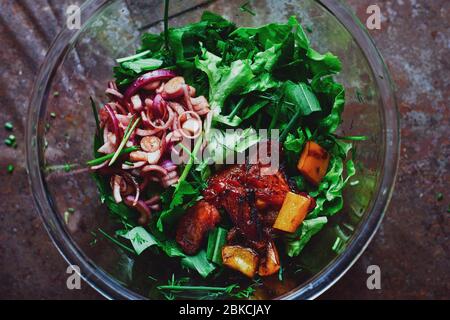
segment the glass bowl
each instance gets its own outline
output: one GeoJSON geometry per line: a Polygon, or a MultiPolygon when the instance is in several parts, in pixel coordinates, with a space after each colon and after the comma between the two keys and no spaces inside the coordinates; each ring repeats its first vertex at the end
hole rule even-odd
{"type": "MultiPolygon", "coordinates": [[[[93,96],[103,100],[105,84],[113,77],[112,70],[116,58],[132,54],[139,45],[141,31],[162,31],[163,1],[91,0],[81,7],[81,30],[64,29],[53,43],[36,80],[29,109],[27,128],[27,162],[30,181],[36,206],[55,245],[69,264],[78,266],[85,281],[107,298],[138,299],[153,297],[147,280],[135,270],[143,267],[105,240],[101,240],[97,230],[101,228],[108,232],[113,226],[106,209],[100,202],[96,187],[87,170],[81,165],[68,168],[66,164],[83,164],[92,157],[92,143],[95,126],[88,98],[93,96]]],[[[211,1],[173,1],[170,12],[170,25],[177,26],[198,20],[204,9],[216,12],[242,26],[255,26],[275,21],[284,22],[292,15],[296,15],[308,31],[314,47],[321,52],[331,51],[341,58],[344,67],[337,79],[346,87],[346,106],[340,133],[347,135],[367,135],[368,141],[356,143],[357,185],[348,187],[344,192],[345,209],[333,218],[320,235],[314,237],[300,256],[295,276],[284,280],[282,285],[276,281],[271,286],[271,293],[254,298],[297,299],[315,298],[336,282],[351,266],[364,251],[380,224],[393,189],[399,153],[399,132],[398,115],[392,85],[387,69],[373,42],[359,21],[341,1],[293,1],[263,0],[250,2],[254,16],[239,9],[242,4],[241,0],[211,1]]]]}

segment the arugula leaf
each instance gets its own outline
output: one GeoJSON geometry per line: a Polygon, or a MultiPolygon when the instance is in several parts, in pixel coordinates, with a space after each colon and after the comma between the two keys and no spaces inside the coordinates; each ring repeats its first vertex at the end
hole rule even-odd
{"type": "Polygon", "coordinates": [[[249,65],[248,61],[238,60],[232,62],[230,66],[218,66],[222,59],[211,53],[205,50],[203,50],[202,60],[197,58],[195,62],[196,67],[205,72],[208,77],[210,86],[209,97],[209,102],[213,110],[220,112],[224,105],[225,101],[231,94],[236,95],[240,93],[247,83],[253,79],[254,75],[249,65]]]}
{"type": "Polygon", "coordinates": [[[319,121],[318,128],[322,133],[331,133],[335,131],[342,122],[341,117],[345,102],[345,91],[343,85],[336,83],[330,76],[324,77],[317,76],[312,79],[311,86],[312,90],[318,95],[322,105],[324,108],[324,117],[319,121]]]}
{"type": "MultiPolygon", "coordinates": [[[[321,108],[318,100],[307,84],[303,83],[296,84],[291,81],[287,81],[284,86],[284,96],[285,102],[293,104],[296,110],[294,114],[290,120],[288,124],[283,130],[280,136],[280,141],[284,141],[285,138],[294,126],[298,123],[298,119],[302,116],[306,116],[312,114],[310,113],[321,111],[321,108]]],[[[289,114],[288,113],[285,108],[285,115],[289,114]]]]}
{"type": "Polygon", "coordinates": [[[309,219],[304,220],[298,230],[294,235],[286,237],[285,242],[286,249],[287,255],[291,257],[298,256],[303,249],[313,236],[319,232],[328,221],[326,217],[319,217],[315,218],[309,219]]]}
{"type": "Polygon", "coordinates": [[[323,55],[311,48],[308,48],[307,55],[308,59],[308,63],[312,71],[313,75],[318,75],[322,76],[339,73],[342,67],[341,62],[338,57],[330,53],[329,52],[323,55]]]}
{"type": "Polygon", "coordinates": [[[321,111],[321,107],[319,102],[317,98],[311,90],[307,84],[303,83],[296,84],[291,81],[286,81],[284,89],[284,93],[285,101],[293,103],[299,112],[300,110],[300,115],[305,116],[309,115],[314,112],[321,111]]]}
{"type": "Polygon", "coordinates": [[[142,227],[139,226],[132,229],[125,233],[122,230],[117,233],[124,238],[130,240],[133,247],[137,255],[139,255],[148,248],[154,245],[159,245],[156,239],[142,227]]]}
{"type": "Polygon", "coordinates": [[[202,250],[194,256],[187,256],[183,257],[181,261],[182,265],[186,267],[197,271],[202,277],[206,278],[210,273],[216,269],[216,266],[212,263],[208,261],[207,256],[205,250],[202,250]]]}
{"type": "Polygon", "coordinates": [[[137,74],[139,74],[144,71],[150,71],[155,70],[162,66],[164,61],[157,59],[147,58],[149,59],[140,59],[140,60],[124,62],[121,64],[123,68],[129,69],[133,71],[137,74]]]}

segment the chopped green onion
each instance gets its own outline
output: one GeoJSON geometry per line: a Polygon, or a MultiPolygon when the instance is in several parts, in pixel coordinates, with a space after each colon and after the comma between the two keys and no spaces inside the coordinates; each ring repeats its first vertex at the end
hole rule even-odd
{"type": "Polygon", "coordinates": [[[233,120],[234,117],[242,106],[245,101],[245,98],[241,98],[232,111],[228,117],[231,120],[233,120]]]}
{"type": "MultiPolygon", "coordinates": [[[[112,158],[114,155],[114,153],[111,153],[104,156],[88,161],[86,164],[90,166],[94,166],[102,163],[107,160],[112,158]]],[[[128,153],[135,151],[139,149],[139,147],[135,146],[121,150],[120,155],[128,153]]]]}
{"type": "Polygon", "coordinates": [[[122,58],[116,60],[118,64],[119,63],[122,63],[128,61],[135,60],[145,56],[151,52],[150,50],[147,50],[140,53],[130,56],[122,58]]]}
{"type": "Polygon", "coordinates": [[[57,97],[61,94],[57,91],[55,91],[53,94],[54,97],[57,97]]]}
{"type": "Polygon", "coordinates": [[[136,254],[135,250],[134,250],[127,246],[122,243],[108,234],[106,232],[99,228],[98,230],[102,235],[113,243],[120,247],[121,248],[133,254],[136,254]]]}
{"type": "Polygon", "coordinates": [[[12,142],[16,141],[16,139],[15,135],[12,135],[12,134],[8,136],[8,139],[12,141],[12,142]]]}
{"type": "Polygon", "coordinates": [[[222,257],[221,255],[222,249],[226,242],[227,230],[223,228],[219,227],[212,230],[209,234],[208,239],[207,250],[206,254],[208,259],[213,262],[217,264],[222,265],[222,257]]]}
{"type": "Polygon", "coordinates": [[[239,8],[241,12],[245,12],[250,14],[250,15],[254,16],[257,14],[251,10],[248,6],[249,6],[249,2],[247,2],[244,4],[239,8]]]}
{"type": "Polygon", "coordinates": [[[440,192],[438,193],[437,193],[436,197],[437,201],[442,201],[444,198],[443,194],[440,192]]]}
{"type": "Polygon", "coordinates": [[[67,164],[64,164],[64,171],[66,172],[70,172],[71,168],[71,165],[69,163],[65,163],[67,164]]]}
{"type": "Polygon", "coordinates": [[[185,180],[194,163],[195,156],[199,150],[202,144],[202,140],[200,137],[196,143],[194,147],[194,149],[190,156],[189,162],[186,165],[180,177],[176,186],[175,193],[178,189],[178,185],[179,186],[181,182],[185,180]]]}
{"type": "Polygon", "coordinates": [[[12,174],[15,168],[14,165],[10,164],[7,166],[7,172],[11,174],[11,172],[12,174]]]}
{"type": "Polygon", "coordinates": [[[140,118],[139,118],[131,125],[132,121],[131,120],[125,132],[123,139],[118,148],[114,154],[110,162],[109,161],[109,166],[111,166],[117,159],[121,153],[121,152],[131,135],[140,121],[140,118]]]}
{"type": "Polygon", "coordinates": [[[164,13],[164,33],[165,47],[168,51],[169,47],[169,2],[170,2],[169,0],[165,0],[164,13]]]}
{"type": "Polygon", "coordinates": [[[4,126],[6,130],[12,131],[14,128],[13,124],[10,122],[6,122],[4,126]]]}
{"type": "Polygon", "coordinates": [[[50,115],[52,118],[56,118],[56,113],[55,112],[51,112],[50,115]]]}
{"type": "Polygon", "coordinates": [[[100,124],[98,116],[98,114],[95,102],[92,97],[90,97],[91,105],[94,116],[95,121],[96,125],[97,132],[95,133],[99,134],[100,132],[100,124]]]}

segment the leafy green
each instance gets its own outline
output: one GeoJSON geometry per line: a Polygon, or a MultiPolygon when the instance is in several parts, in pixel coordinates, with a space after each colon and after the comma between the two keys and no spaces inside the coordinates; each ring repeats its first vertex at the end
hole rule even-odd
{"type": "Polygon", "coordinates": [[[129,69],[133,71],[138,74],[143,72],[144,71],[150,71],[155,70],[162,66],[163,62],[162,60],[149,58],[147,59],[142,59],[135,61],[131,61],[125,62],[121,64],[123,68],[129,69]]]}
{"type": "Polygon", "coordinates": [[[135,252],[139,255],[148,248],[154,245],[159,245],[156,239],[142,227],[139,226],[132,229],[125,233],[121,232],[120,231],[119,235],[126,239],[130,240],[135,252]]]}
{"type": "Polygon", "coordinates": [[[224,298],[239,299],[251,297],[255,291],[254,287],[260,284],[256,282],[244,289],[241,289],[239,285],[233,284],[226,287],[202,286],[194,286],[185,284],[189,279],[184,279],[176,280],[174,275],[171,276],[173,277],[169,280],[167,285],[162,285],[157,287],[167,300],[173,300],[176,298],[195,298],[199,300],[224,298]]]}
{"type": "Polygon", "coordinates": [[[111,166],[117,159],[122,152],[122,151],[124,147],[134,130],[137,126],[139,123],[141,119],[139,118],[134,121],[134,122],[131,120],[128,125],[124,133],[124,136],[122,140],[110,161],[108,165],[111,166]]]}
{"type": "Polygon", "coordinates": [[[209,260],[217,264],[222,265],[222,248],[225,244],[228,230],[220,227],[217,227],[209,233],[208,240],[207,249],[206,253],[208,260],[209,260]]]}
{"type": "Polygon", "coordinates": [[[307,219],[302,222],[300,227],[294,235],[287,236],[285,240],[286,252],[291,257],[298,256],[303,249],[313,236],[319,232],[327,222],[327,217],[318,217],[316,218],[307,219]]]}
{"type": "Polygon", "coordinates": [[[232,94],[237,94],[242,91],[246,84],[251,81],[254,76],[249,64],[248,61],[240,60],[233,61],[230,66],[218,66],[222,59],[204,49],[203,51],[202,59],[196,59],[195,63],[196,67],[205,72],[208,77],[210,89],[209,94],[209,102],[213,110],[220,112],[222,109],[226,99],[232,94]]]}

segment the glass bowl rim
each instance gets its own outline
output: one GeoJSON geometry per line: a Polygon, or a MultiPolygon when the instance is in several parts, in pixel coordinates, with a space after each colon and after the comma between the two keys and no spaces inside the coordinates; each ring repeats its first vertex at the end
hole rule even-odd
{"type": "MultiPolygon", "coordinates": [[[[340,279],[360,257],[372,239],[380,225],[386,210],[394,188],[399,159],[400,143],[400,133],[399,116],[392,83],[388,70],[381,55],[367,31],[348,6],[337,0],[315,0],[321,5],[339,21],[352,36],[364,54],[371,69],[374,74],[381,98],[384,124],[384,157],[381,170],[382,176],[372,208],[360,225],[343,253],[339,255],[317,274],[301,286],[276,299],[313,299],[320,295],[340,279]]],[[[28,176],[34,201],[38,212],[51,239],[57,249],[69,265],[77,265],[80,269],[80,276],[92,287],[106,298],[111,299],[144,299],[146,298],[121,285],[104,271],[98,268],[71,239],[60,219],[54,219],[54,214],[51,203],[46,194],[45,182],[41,174],[38,133],[38,120],[43,110],[43,106],[49,93],[49,86],[55,74],[55,69],[66,56],[83,28],[79,30],[71,30],[64,28],[52,43],[38,74],[35,81],[28,110],[26,130],[26,152],[28,176]]],[[[81,13],[86,24],[90,22],[103,8],[113,2],[112,0],[88,0],[81,7],[81,13]]]]}

